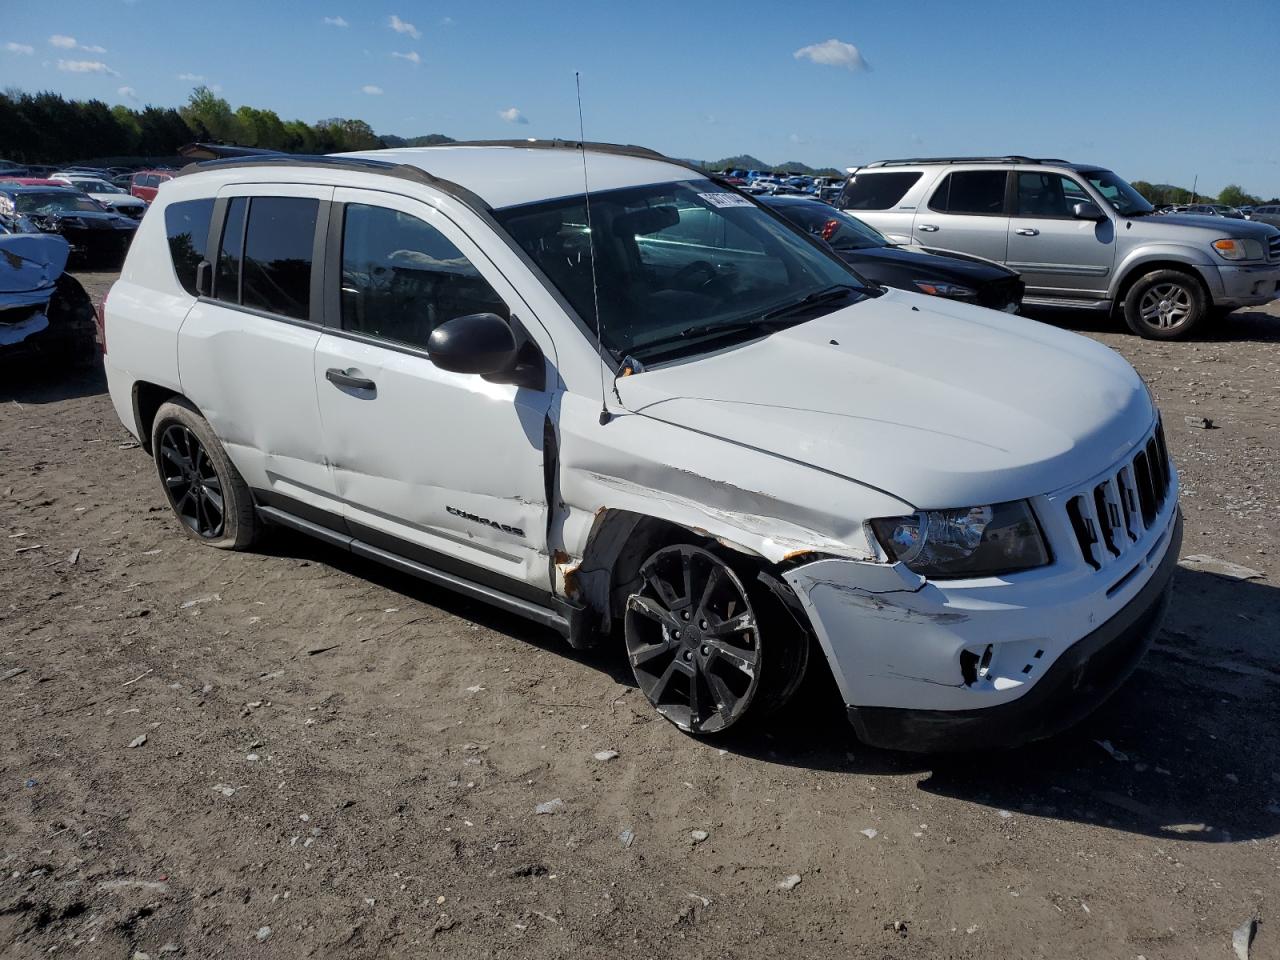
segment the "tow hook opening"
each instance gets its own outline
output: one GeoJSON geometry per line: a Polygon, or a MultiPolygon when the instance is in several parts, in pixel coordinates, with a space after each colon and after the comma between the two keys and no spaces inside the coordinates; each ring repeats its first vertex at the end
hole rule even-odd
{"type": "Polygon", "coordinates": [[[963,681],[966,686],[970,686],[987,677],[993,656],[994,646],[988,643],[980,654],[967,649],[960,651],[960,667],[963,681]]]}

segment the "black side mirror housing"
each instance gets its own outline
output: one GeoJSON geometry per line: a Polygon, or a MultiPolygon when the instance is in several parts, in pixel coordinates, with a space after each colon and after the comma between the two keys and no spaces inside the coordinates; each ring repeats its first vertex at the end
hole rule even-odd
{"type": "Polygon", "coordinates": [[[1090,201],[1075,203],[1072,209],[1072,214],[1075,219],[1098,221],[1105,219],[1105,215],[1096,204],[1090,201]]]}
{"type": "Polygon", "coordinates": [[[452,372],[490,376],[504,373],[516,365],[518,350],[515,336],[508,321],[493,313],[479,313],[459,317],[443,322],[432,331],[427,341],[427,352],[430,359],[439,368],[452,372]]]}

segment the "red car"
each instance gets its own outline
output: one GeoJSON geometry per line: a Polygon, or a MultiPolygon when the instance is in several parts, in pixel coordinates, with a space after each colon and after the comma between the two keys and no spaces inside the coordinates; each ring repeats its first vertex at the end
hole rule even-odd
{"type": "Polygon", "coordinates": [[[149,170],[135,172],[131,178],[130,191],[131,195],[150,203],[155,199],[159,185],[174,178],[173,171],[149,170]]]}
{"type": "Polygon", "coordinates": [[[0,177],[0,183],[12,185],[29,186],[44,186],[63,187],[68,185],[64,182],[40,178],[22,177],[0,177]]]}

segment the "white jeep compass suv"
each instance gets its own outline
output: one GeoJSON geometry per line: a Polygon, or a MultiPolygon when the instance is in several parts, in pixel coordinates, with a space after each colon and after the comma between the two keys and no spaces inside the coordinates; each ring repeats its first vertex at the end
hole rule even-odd
{"type": "Polygon", "coordinates": [[[746,196],[683,164],[640,148],[524,141],[379,151],[341,156],[218,160],[189,167],[161,191],[102,310],[107,375],[116,412],[155,460],[164,492],[187,535],[218,548],[247,549],[264,524],[282,525],[542,622],[581,647],[620,635],[641,691],[664,716],[688,732],[710,734],[782,706],[805,674],[811,648],[827,658],[857,733],[869,743],[918,751],[1027,741],[1066,727],[1110,694],[1132,670],[1163,615],[1181,536],[1176,480],[1150,393],[1124,359],[1089,339],[973,306],[867,285],[826,247],[746,196]]]}

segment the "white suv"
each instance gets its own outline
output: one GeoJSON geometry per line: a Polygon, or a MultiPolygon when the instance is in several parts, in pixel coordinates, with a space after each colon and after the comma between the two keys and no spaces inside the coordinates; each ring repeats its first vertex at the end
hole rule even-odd
{"type": "Polygon", "coordinates": [[[1181,536],[1176,482],[1152,399],[1134,370],[1113,351],[1074,334],[957,302],[868,286],[825,246],[744,195],[678,162],[638,148],[524,142],[403,149],[319,158],[275,157],[196,164],[166,186],[143,223],[102,313],[107,375],[116,412],[155,460],[166,495],[187,534],[214,547],[246,549],[264,524],[280,524],[550,625],[579,647],[620,635],[640,689],[680,729],[708,735],[783,705],[805,675],[811,648],[827,658],[858,734],[869,743],[918,750],[1023,742],[1068,726],[1117,688],[1139,659],[1165,608],[1181,536]]]}

